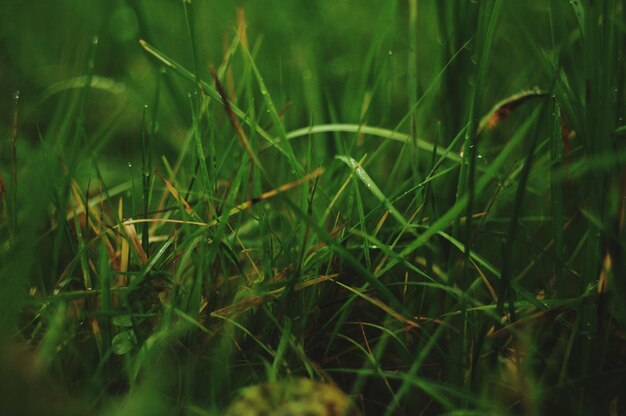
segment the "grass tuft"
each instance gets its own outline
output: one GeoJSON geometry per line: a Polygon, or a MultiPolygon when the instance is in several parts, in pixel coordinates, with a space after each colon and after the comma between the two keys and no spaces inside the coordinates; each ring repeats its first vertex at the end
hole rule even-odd
{"type": "Polygon", "coordinates": [[[79,7],[69,0],[23,6],[8,0],[0,12],[0,68],[7,91],[21,91],[0,101],[0,202],[0,332],[0,414],[141,414],[250,415],[281,411],[295,415],[530,414],[619,414],[626,385],[626,305],[624,220],[626,216],[623,136],[626,82],[623,0],[432,2],[316,0],[300,4],[270,0],[236,6],[226,1],[87,2],[79,7]]]}

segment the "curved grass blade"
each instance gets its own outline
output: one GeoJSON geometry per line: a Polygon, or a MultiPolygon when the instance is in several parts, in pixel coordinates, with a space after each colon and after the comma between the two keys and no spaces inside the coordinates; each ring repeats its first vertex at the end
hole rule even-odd
{"type": "Polygon", "coordinates": [[[505,118],[513,111],[525,103],[535,98],[545,98],[549,93],[538,88],[533,88],[535,89],[526,90],[506,98],[496,103],[488,113],[480,120],[477,134],[479,134],[486,130],[494,128],[501,121],[505,118]]]}
{"type": "MultiPolygon", "coordinates": [[[[416,138],[414,139],[411,135],[388,129],[364,125],[354,124],[321,124],[302,128],[291,131],[286,134],[287,141],[300,137],[324,133],[335,133],[342,132],[369,135],[397,141],[403,143],[414,143],[420,149],[430,153],[436,150],[436,154],[456,163],[461,163],[461,158],[458,154],[449,152],[445,149],[436,147],[431,143],[422,139],[416,138]]],[[[266,145],[262,150],[268,149],[266,145]]]]}

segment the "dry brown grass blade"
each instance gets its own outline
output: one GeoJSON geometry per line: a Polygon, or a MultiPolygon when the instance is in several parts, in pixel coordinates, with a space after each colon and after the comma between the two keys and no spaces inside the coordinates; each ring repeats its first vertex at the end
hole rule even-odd
{"type": "Polygon", "coordinates": [[[244,7],[240,6],[237,9],[237,22],[238,32],[242,46],[247,49],[249,48],[249,44],[247,34],[247,24],[244,7]]]}
{"type": "MultiPolygon", "coordinates": [[[[237,31],[238,41],[247,48],[248,44],[247,27],[244,10],[240,5],[237,9],[237,31]]],[[[235,91],[235,83],[232,65],[228,65],[224,75],[225,77],[225,81],[229,99],[233,104],[237,104],[237,97],[235,91]]],[[[223,65],[227,63],[230,59],[230,31],[225,31],[223,41],[223,65]]]]}
{"type": "Polygon", "coordinates": [[[379,234],[378,233],[382,228],[382,227],[386,221],[390,214],[390,210],[386,210],[381,217],[379,221],[376,226],[372,235],[375,237],[379,234]]]}
{"type": "Polygon", "coordinates": [[[90,319],[90,323],[92,331],[93,334],[96,341],[97,348],[101,351],[103,351],[102,332],[97,318],[94,317],[90,319]]]}
{"type": "Polygon", "coordinates": [[[221,97],[222,103],[229,120],[246,152],[255,165],[262,171],[264,170],[258,158],[251,147],[248,139],[232,110],[226,91],[220,81],[215,68],[211,65],[210,70],[216,85],[216,89],[221,97]]]}
{"type": "MultiPolygon", "coordinates": [[[[118,234],[118,245],[120,253],[119,256],[119,263],[120,263],[118,271],[119,273],[116,279],[116,283],[118,287],[122,286],[127,286],[128,282],[128,277],[126,274],[128,271],[130,252],[130,247],[127,239],[120,234],[118,234]]],[[[118,205],[118,217],[121,218],[123,217],[123,199],[120,197],[118,205]]]]}
{"type": "MultiPolygon", "coordinates": [[[[242,313],[251,308],[276,299],[285,289],[285,287],[283,287],[269,292],[261,296],[253,296],[247,297],[232,305],[213,311],[210,316],[215,317],[234,316],[242,313]]],[[[319,278],[309,279],[295,285],[294,290],[298,291],[337,278],[340,274],[334,274],[317,277],[319,278]]]]}
{"type": "Polygon", "coordinates": [[[129,223],[125,222],[124,225],[124,230],[140,260],[143,266],[147,263],[148,259],[146,254],[142,246],[134,225],[133,223],[129,223]]]}
{"type": "Polygon", "coordinates": [[[477,271],[495,303],[496,302],[498,297],[496,292],[489,280],[485,274],[479,266],[474,260],[470,258],[470,262],[476,271],[477,271]]]}
{"type": "Polygon", "coordinates": [[[612,256],[608,250],[605,255],[600,273],[598,280],[597,289],[597,294],[604,294],[607,289],[609,281],[609,277],[611,274],[613,261],[612,260],[612,256]]]}
{"type": "MultiPolygon", "coordinates": [[[[107,228],[105,224],[102,222],[103,212],[103,208],[98,208],[98,205],[89,206],[89,208],[82,202],[84,201],[77,183],[72,179],[71,186],[72,193],[74,200],[74,207],[66,217],[69,220],[74,218],[74,214],[78,216],[79,223],[81,227],[85,228],[89,227],[93,232],[95,236],[100,237],[102,233],[102,230],[107,228]],[[87,220],[86,213],[91,212],[87,220]]],[[[112,243],[104,234],[102,240],[102,241],[106,248],[109,259],[114,270],[119,271],[120,267],[120,262],[112,243]]],[[[104,203],[104,199],[100,199],[99,205],[102,207],[104,203]]]]}
{"type": "Polygon", "coordinates": [[[409,318],[401,314],[385,304],[381,301],[366,294],[362,292],[357,289],[351,287],[338,281],[334,281],[339,285],[344,288],[358,296],[385,312],[397,320],[406,324],[414,328],[420,328],[421,325],[409,318]]]}
{"type": "Polygon", "coordinates": [[[187,214],[191,215],[193,212],[193,210],[186,200],[180,194],[170,181],[169,181],[157,171],[155,172],[163,182],[169,192],[176,201],[182,204],[187,214]]]}
{"type": "MultiPolygon", "coordinates": [[[[112,233],[117,233],[120,228],[127,233],[130,241],[133,246],[142,260],[147,258],[140,244],[134,225],[145,223],[163,224],[163,223],[192,225],[200,227],[211,227],[217,225],[218,220],[214,220],[207,222],[160,218],[131,219],[132,218],[111,226],[103,226],[99,228],[94,225],[92,226],[97,237],[103,239],[112,258],[116,257],[115,251],[107,237],[112,233]]],[[[242,203],[232,208],[229,212],[229,216],[233,216],[246,210],[258,203],[269,199],[281,193],[292,189],[306,182],[316,178],[324,173],[324,169],[320,167],[309,173],[301,178],[282,185],[275,189],[266,192],[256,197],[242,203]]],[[[121,255],[124,255],[123,244],[121,244],[121,255]]],[[[120,207],[120,218],[122,217],[121,206],[120,207]]],[[[122,266],[115,269],[126,269],[122,266]]]]}
{"type": "MultiPolygon", "coordinates": [[[[324,168],[320,167],[299,179],[293,181],[282,185],[275,189],[266,192],[258,196],[244,202],[232,208],[229,212],[229,216],[233,216],[246,210],[258,203],[269,199],[281,193],[285,192],[320,176],[324,173],[324,168]]],[[[135,224],[147,222],[158,222],[193,225],[208,227],[217,225],[218,219],[207,222],[192,221],[169,219],[129,219],[131,220],[124,221],[123,224],[135,224]]]]}
{"type": "Polygon", "coordinates": [[[281,193],[285,192],[320,176],[324,173],[324,168],[320,167],[308,174],[303,176],[302,178],[282,185],[275,189],[268,191],[237,206],[230,210],[230,215],[232,215],[241,212],[260,202],[271,198],[281,193]]]}
{"type": "Polygon", "coordinates": [[[493,129],[496,126],[513,111],[523,104],[532,99],[546,97],[548,93],[537,88],[525,91],[524,91],[506,98],[503,100],[495,104],[489,112],[480,121],[478,129],[478,135],[485,130],[493,129]]]}

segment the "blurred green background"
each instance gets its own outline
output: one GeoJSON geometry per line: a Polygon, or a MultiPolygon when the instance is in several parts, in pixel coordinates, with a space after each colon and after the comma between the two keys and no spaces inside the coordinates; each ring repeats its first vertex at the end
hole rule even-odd
{"type": "MultiPolygon", "coordinates": [[[[245,10],[250,41],[255,48],[257,63],[279,108],[291,103],[284,115],[287,130],[318,122],[359,122],[365,100],[364,92],[374,92],[367,119],[369,124],[394,127],[407,112],[408,11],[406,2],[375,0],[364,2],[344,0],[289,1],[266,0],[244,2],[220,1],[194,2],[198,42],[198,68],[202,79],[210,80],[208,64],[219,65],[237,27],[237,6],[245,10]]],[[[130,1],[34,1],[27,4],[14,0],[5,0],[0,7],[0,99],[3,134],[6,138],[13,110],[13,93],[20,90],[21,131],[31,139],[46,127],[63,97],[53,87],[84,74],[92,39],[98,37],[94,74],[111,82],[94,91],[89,105],[88,128],[111,127],[104,141],[93,145],[114,157],[135,151],[143,104],[151,103],[156,74],[154,62],[139,46],[138,39],[144,39],[189,69],[193,67],[191,42],[181,1],[170,0],[130,1]]],[[[419,97],[434,84],[417,113],[419,132],[426,137],[433,134],[436,121],[443,121],[448,134],[456,133],[465,117],[464,99],[471,80],[464,68],[470,67],[475,55],[470,46],[460,49],[471,39],[476,21],[476,8],[473,2],[462,2],[467,12],[449,16],[438,15],[434,1],[422,1],[419,5],[416,59],[419,97]],[[445,44],[442,31],[455,31],[456,44],[445,44]],[[451,57],[459,52],[445,75],[436,82],[436,77],[451,57]],[[446,124],[446,117],[457,120],[457,125],[446,124]]],[[[524,37],[531,33],[536,44],[551,47],[544,1],[506,2],[504,14],[498,29],[489,81],[485,86],[484,109],[488,109],[497,101],[521,90],[550,83],[529,62],[531,53],[524,37]]],[[[189,105],[186,95],[193,87],[175,76],[168,76],[164,107],[158,121],[168,129],[159,142],[165,148],[175,152],[182,142],[177,133],[189,125],[189,105]]],[[[574,28],[576,20],[566,2],[552,2],[553,13],[566,16],[574,28]]]]}

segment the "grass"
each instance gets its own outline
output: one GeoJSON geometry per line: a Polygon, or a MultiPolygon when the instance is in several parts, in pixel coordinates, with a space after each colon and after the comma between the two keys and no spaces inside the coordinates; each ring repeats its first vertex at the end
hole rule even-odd
{"type": "Polygon", "coordinates": [[[239,8],[229,2],[165,1],[73,2],[68,0],[25,8],[19,1],[3,2],[0,35],[2,80],[0,178],[0,399],[6,414],[223,414],[239,392],[252,385],[284,386],[301,377],[331,383],[350,396],[361,414],[600,414],[624,409],[626,385],[624,252],[624,55],[626,2],[621,0],[430,2],[319,0],[299,5],[274,1],[245,3],[239,8]]]}

